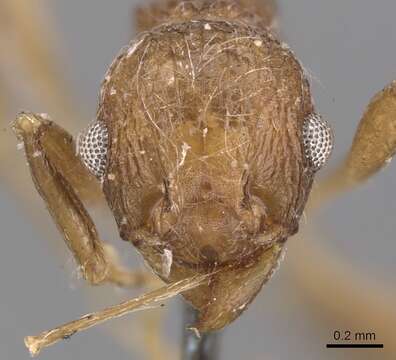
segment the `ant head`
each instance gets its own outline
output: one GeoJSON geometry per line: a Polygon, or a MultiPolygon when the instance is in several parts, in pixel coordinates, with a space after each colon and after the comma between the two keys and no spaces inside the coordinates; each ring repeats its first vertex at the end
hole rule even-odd
{"type": "Polygon", "coordinates": [[[314,113],[308,82],[300,65],[290,50],[267,33],[239,23],[207,20],[164,25],[142,35],[114,61],[103,83],[98,119],[105,124],[108,136],[106,171],[103,176],[104,191],[124,239],[133,242],[151,266],[164,280],[171,281],[200,272],[223,271],[210,287],[194,290],[194,296],[186,295],[198,308],[208,309],[208,298],[216,297],[216,324],[201,324],[203,329],[219,328],[235,318],[246,303],[250,302],[272,270],[280,253],[280,249],[287,238],[295,233],[309,193],[314,175],[330,152],[331,145],[326,136],[328,127],[320,126],[314,113]],[[222,294],[239,286],[235,276],[246,284],[246,292],[229,303],[222,294]]]}

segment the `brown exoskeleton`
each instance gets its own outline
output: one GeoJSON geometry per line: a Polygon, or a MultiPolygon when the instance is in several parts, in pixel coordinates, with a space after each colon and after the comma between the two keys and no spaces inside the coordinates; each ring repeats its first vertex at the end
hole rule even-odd
{"type": "Polygon", "coordinates": [[[237,3],[226,1],[196,1],[150,7],[140,25],[145,31],[116,58],[104,80],[96,120],[78,139],[77,146],[66,132],[52,122],[33,114],[21,114],[14,125],[17,134],[23,141],[35,184],[80,266],[85,278],[94,284],[109,282],[127,286],[140,280],[119,268],[99,238],[94,226],[79,197],[86,193],[85,188],[92,185],[92,175],[98,179],[118,225],[121,238],[133,244],[158,276],[167,283],[173,284],[202,274],[204,279],[182,294],[201,313],[195,329],[202,332],[221,329],[239,316],[247,307],[277,267],[287,239],[295,234],[309,194],[315,173],[325,164],[331,152],[333,137],[329,126],[315,111],[304,70],[289,49],[271,34],[272,8],[267,1],[243,0],[237,3]]]}

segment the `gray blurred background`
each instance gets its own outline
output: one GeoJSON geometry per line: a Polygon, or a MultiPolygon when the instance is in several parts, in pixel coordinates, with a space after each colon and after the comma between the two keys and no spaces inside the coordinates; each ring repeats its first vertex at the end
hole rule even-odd
{"type": "MultiPolygon", "coordinates": [[[[13,176],[14,166],[24,164],[23,152],[17,150],[15,141],[6,151],[11,161],[0,165],[8,180],[0,183],[0,226],[2,237],[0,252],[0,359],[20,360],[30,358],[22,343],[24,336],[42,331],[86,313],[131,297],[139,293],[116,289],[114,293],[108,289],[90,289],[77,278],[73,262],[43,205],[36,194],[26,167],[22,175],[13,176]],[[33,201],[24,202],[24,197],[12,188],[14,183],[20,183],[33,201]]],[[[340,162],[350,145],[358,122],[370,98],[396,77],[396,2],[392,0],[346,0],[342,1],[310,0],[279,0],[281,35],[289,43],[310,74],[317,108],[333,125],[336,136],[336,145],[329,168],[340,162]]],[[[320,308],[307,301],[300,286],[293,279],[293,267],[288,265],[299,240],[293,238],[285,262],[273,280],[268,284],[245,314],[224,332],[221,360],[248,359],[294,360],[321,359],[386,359],[381,351],[325,350],[325,344],[331,340],[334,329],[347,330],[349,325],[336,317],[323,317],[320,308]]],[[[396,264],[395,220],[396,206],[394,195],[396,180],[396,167],[392,163],[386,170],[358,189],[330,202],[316,214],[310,214],[302,228],[302,238],[309,224],[316,224],[315,240],[327,251],[341,259],[363,277],[368,276],[394,293],[396,264]]],[[[118,52],[132,37],[132,14],[137,0],[90,0],[78,1],[54,0],[45,8],[54,20],[48,26],[48,35],[56,37],[55,49],[60,59],[60,72],[72,89],[76,108],[85,114],[86,120],[79,128],[84,128],[95,114],[100,83],[110,63],[118,52]]],[[[134,314],[125,319],[120,319],[90,330],[43,351],[39,359],[144,359],[144,314],[134,314]],[[123,337],[138,337],[128,345],[108,333],[112,327],[125,328],[123,337]]],[[[6,112],[6,119],[1,119],[1,137],[13,137],[7,126],[18,111],[24,109],[42,112],[49,111],[40,100],[31,101],[21,89],[24,85],[23,76],[13,88],[6,112]]],[[[100,209],[94,212],[102,236],[120,247],[123,260],[133,266],[144,268],[132,247],[119,241],[114,222],[108,211],[100,209]]],[[[162,310],[165,321],[160,324],[167,346],[179,347],[181,332],[180,301],[173,300],[162,310]]],[[[1,71],[0,79],[9,82],[13,75],[11,71],[1,71]]],[[[360,292],[362,300],[371,290],[370,284],[360,292]]],[[[343,294],[334,294],[334,302],[343,302],[343,294]]],[[[370,331],[370,324],[365,328],[355,330],[370,331]]],[[[7,0],[0,0],[0,20],[2,3],[7,0]]],[[[8,48],[2,47],[0,52],[6,52],[8,48]]],[[[311,261],[303,257],[297,261],[311,261]]],[[[50,114],[56,119],[56,112],[50,114]]]]}

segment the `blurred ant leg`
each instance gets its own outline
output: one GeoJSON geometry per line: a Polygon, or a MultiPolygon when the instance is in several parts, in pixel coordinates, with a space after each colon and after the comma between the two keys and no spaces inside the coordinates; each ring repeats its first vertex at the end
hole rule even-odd
{"type": "Polygon", "coordinates": [[[352,146],[346,158],[339,168],[328,178],[323,181],[314,192],[312,202],[310,205],[311,208],[332,197],[363,183],[378,172],[389,163],[396,152],[396,81],[393,82],[373,97],[366,110],[359,125],[354,138],[352,146]]]}
{"type": "Polygon", "coordinates": [[[67,132],[52,122],[44,119],[38,115],[21,113],[13,125],[13,128],[18,138],[23,141],[26,155],[33,180],[37,190],[43,199],[53,219],[57,225],[74,257],[81,269],[84,278],[92,284],[97,284],[108,282],[123,286],[142,285],[145,280],[145,275],[136,273],[128,273],[116,264],[112,255],[105,244],[99,239],[95,226],[80,199],[76,190],[91,182],[86,182],[87,172],[76,155],[72,138],[67,132]]]}
{"type": "Polygon", "coordinates": [[[183,348],[183,360],[214,360],[219,359],[220,349],[220,332],[213,332],[205,333],[199,336],[193,331],[186,327],[194,323],[199,319],[199,313],[190,304],[184,303],[184,315],[183,348]]]}

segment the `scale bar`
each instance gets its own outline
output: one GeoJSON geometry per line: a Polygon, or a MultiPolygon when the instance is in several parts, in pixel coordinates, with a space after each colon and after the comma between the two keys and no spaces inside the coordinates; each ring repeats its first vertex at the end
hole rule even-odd
{"type": "Polygon", "coordinates": [[[384,345],[382,344],[344,344],[340,343],[342,344],[326,344],[326,348],[384,348],[384,345]]]}

